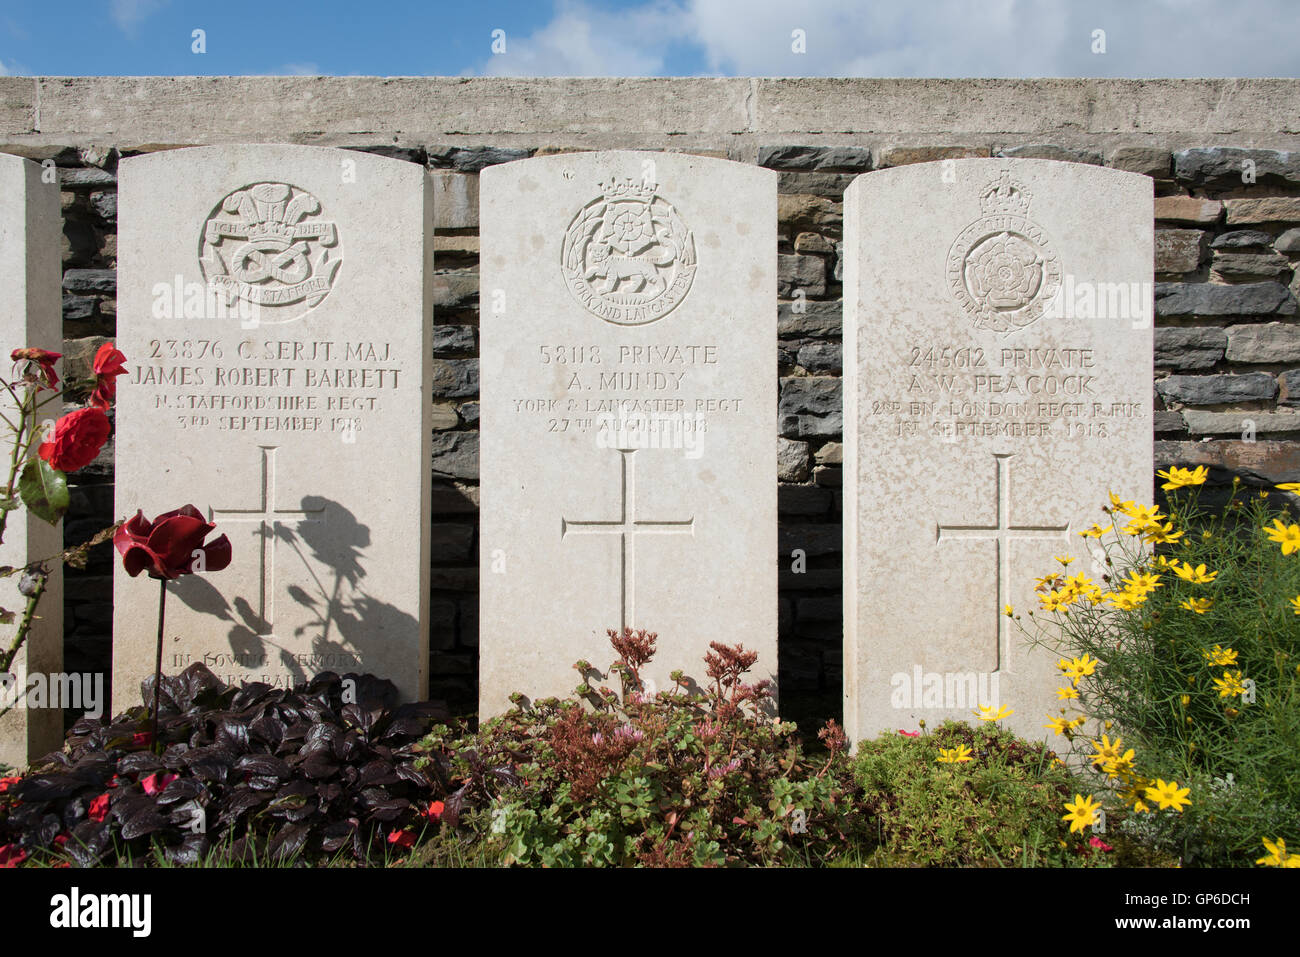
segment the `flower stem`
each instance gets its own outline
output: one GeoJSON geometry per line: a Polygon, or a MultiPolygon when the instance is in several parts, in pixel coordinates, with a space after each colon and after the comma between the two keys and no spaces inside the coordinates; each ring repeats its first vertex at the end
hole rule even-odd
{"type": "Polygon", "coordinates": [[[158,722],[160,703],[160,691],[162,664],[165,611],[166,578],[160,578],[160,595],[159,600],[158,623],[154,689],[150,746],[156,754],[161,754],[158,744],[158,722]]]}
{"type": "Polygon", "coordinates": [[[19,651],[27,638],[32,622],[35,616],[35,611],[46,586],[47,575],[39,575],[32,594],[28,596],[25,608],[16,634],[8,650],[0,654],[0,673],[8,672],[19,651]]]}
{"type": "MultiPolygon", "coordinates": [[[[9,474],[5,489],[6,500],[12,501],[18,476],[23,459],[23,453],[26,449],[29,441],[27,433],[35,415],[31,400],[31,394],[27,393],[20,400],[9,385],[5,385],[18,401],[20,417],[18,427],[14,433],[10,462],[9,474]]],[[[3,543],[9,509],[2,509],[0,513],[0,543],[3,543]]]]}

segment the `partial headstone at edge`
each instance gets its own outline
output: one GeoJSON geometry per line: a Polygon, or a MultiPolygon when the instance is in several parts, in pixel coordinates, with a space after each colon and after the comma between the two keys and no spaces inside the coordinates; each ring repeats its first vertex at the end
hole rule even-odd
{"type": "MultiPolygon", "coordinates": [[[[0,154],[0,290],[0,349],[6,358],[14,348],[30,347],[62,352],[61,276],[59,191],[57,182],[44,182],[40,165],[14,156],[0,154]]],[[[61,746],[64,716],[62,707],[30,707],[26,691],[29,677],[56,675],[63,668],[63,579],[61,563],[53,562],[31,631],[10,672],[14,676],[8,690],[0,688],[0,707],[16,705],[0,719],[0,763],[18,767],[61,746]]],[[[52,526],[21,508],[9,512],[0,558],[0,564],[22,567],[31,561],[56,555],[62,550],[62,525],[52,526]]],[[[0,626],[0,642],[6,650],[15,636],[26,599],[18,592],[19,576],[0,579],[0,607],[16,613],[15,624],[0,626]]],[[[57,418],[57,406],[50,406],[50,418],[57,418]]],[[[5,394],[6,413],[13,403],[5,394]]]]}

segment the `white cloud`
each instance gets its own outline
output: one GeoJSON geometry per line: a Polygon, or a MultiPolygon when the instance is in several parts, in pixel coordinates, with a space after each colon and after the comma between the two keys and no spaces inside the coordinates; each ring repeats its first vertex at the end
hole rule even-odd
{"type": "Polygon", "coordinates": [[[849,4],[841,0],[745,0],[651,0],[618,12],[595,9],[583,0],[560,0],[551,21],[528,36],[512,36],[506,23],[507,53],[485,59],[481,73],[516,75],[663,76],[671,62],[698,64],[691,72],[710,75],[956,77],[1117,76],[1140,77],[1243,76],[1300,76],[1300,46],[1284,41],[1300,31],[1300,5],[1291,0],[1239,0],[1227,8],[1214,0],[1094,0],[1088,4],[1059,0],[878,0],[849,4]],[[792,52],[792,30],[804,30],[807,53],[792,52]],[[1096,29],[1105,32],[1105,53],[1094,53],[1096,29]]]}
{"type": "Polygon", "coordinates": [[[123,32],[132,33],[138,24],[166,5],[169,0],[112,0],[111,15],[118,26],[123,32]]]}
{"type": "Polygon", "coordinates": [[[16,61],[10,60],[6,61],[0,60],[0,76],[23,76],[30,75],[30,71],[24,66],[16,61]]]}
{"type": "Polygon", "coordinates": [[[1209,0],[1159,0],[1142,4],[1124,0],[1095,0],[1087,5],[1061,0],[930,0],[926,3],[877,2],[849,7],[831,0],[809,0],[800,9],[774,0],[754,0],[740,18],[727,0],[692,0],[692,9],[710,68],[741,75],[820,75],[941,77],[1130,76],[1235,76],[1296,75],[1300,70],[1300,50],[1276,40],[1300,29],[1300,8],[1287,0],[1242,0],[1229,9],[1209,0]],[[791,54],[789,32],[796,27],[807,31],[807,54],[791,54]],[[1104,30],[1105,53],[1094,53],[1095,30],[1104,30]]]}
{"type": "MultiPolygon", "coordinates": [[[[490,55],[480,71],[485,74],[519,76],[636,76],[659,75],[664,72],[666,51],[670,45],[690,38],[691,17],[680,5],[669,0],[652,0],[639,6],[616,12],[594,9],[582,0],[559,0],[554,18],[542,28],[529,35],[517,36],[511,34],[508,23],[502,23],[497,28],[505,31],[505,53],[490,55]]],[[[488,48],[492,38],[486,35],[482,42],[488,48]]]]}

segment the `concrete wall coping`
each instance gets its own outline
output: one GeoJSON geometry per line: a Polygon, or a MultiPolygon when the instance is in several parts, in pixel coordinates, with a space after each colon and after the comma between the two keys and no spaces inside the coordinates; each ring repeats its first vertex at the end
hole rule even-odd
{"type": "Polygon", "coordinates": [[[724,150],[732,158],[753,161],[760,146],[849,144],[870,147],[946,145],[993,147],[1043,143],[1108,151],[1123,146],[1157,146],[1164,149],[1219,145],[1277,149],[1300,148],[1300,79],[952,79],[744,78],[260,77],[13,77],[0,77],[0,150],[41,158],[59,147],[109,146],[142,151],[170,146],[269,141],[320,145],[425,147],[463,145],[675,148],[724,150]]]}

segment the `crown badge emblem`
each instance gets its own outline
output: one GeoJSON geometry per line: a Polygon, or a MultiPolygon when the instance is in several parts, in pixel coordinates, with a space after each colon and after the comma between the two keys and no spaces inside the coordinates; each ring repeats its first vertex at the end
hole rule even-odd
{"type": "Polygon", "coordinates": [[[1004,170],[997,181],[986,186],[980,197],[981,208],[985,216],[1006,215],[1027,215],[1032,197],[1020,183],[1011,180],[1009,171],[1004,170]]]}
{"type": "Polygon", "coordinates": [[[657,184],[636,181],[630,178],[619,179],[612,178],[607,181],[599,183],[598,186],[607,202],[617,202],[627,200],[632,200],[648,204],[653,200],[657,184]]]}
{"type": "Polygon", "coordinates": [[[657,183],[629,178],[612,177],[596,184],[601,195],[581,207],[567,229],[562,243],[561,270],[570,291],[585,309],[604,320],[617,325],[642,325],[661,319],[681,303],[691,288],[697,265],[693,235],[682,221],[675,208],[660,196],[657,183]]]}
{"type": "Polygon", "coordinates": [[[205,222],[200,242],[200,265],[206,282],[223,294],[229,304],[241,299],[260,307],[260,322],[278,323],[300,317],[328,296],[343,258],[336,224],[320,218],[322,204],[311,194],[286,183],[262,182],[237,190],[222,198],[205,222]]]}
{"type": "Polygon", "coordinates": [[[965,228],[954,242],[947,257],[948,280],[951,292],[977,328],[1007,334],[1032,323],[1042,316],[1060,289],[1062,268],[1053,244],[1044,229],[1028,217],[1033,194],[1022,184],[1012,179],[1010,170],[1005,169],[978,193],[982,217],[965,228]]]}

